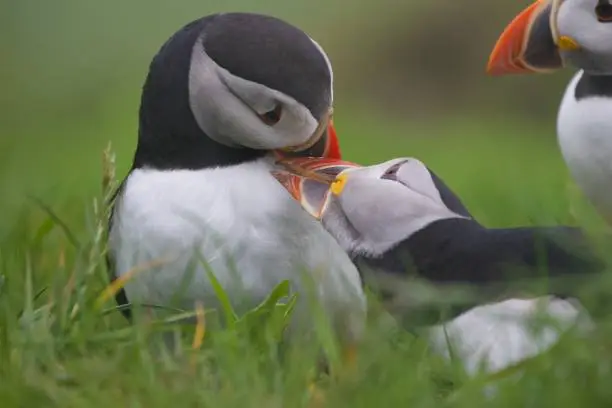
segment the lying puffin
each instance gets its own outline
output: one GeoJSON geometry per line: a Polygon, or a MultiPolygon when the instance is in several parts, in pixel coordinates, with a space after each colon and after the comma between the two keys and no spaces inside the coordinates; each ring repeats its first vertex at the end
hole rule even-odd
{"type": "Polygon", "coordinates": [[[551,72],[560,68],[567,63],[580,69],[569,83],[562,100],[557,119],[557,134],[561,152],[573,178],[590,201],[607,222],[612,225],[612,126],[610,119],[612,115],[612,5],[610,0],[542,0],[533,4],[520,13],[508,26],[498,40],[488,62],[487,72],[492,75],[519,73],[551,72]]]}
{"type": "MultiPolygon", "coordinates": [[[[497,369],[536,352],[525,321],[541,298],[514,299],[518,289],[535,290],[531,285],[521,286],[545,274],[551,278],[576,277],[581,279],[606,269],[580,229],[569,227],[530,227],[502,229],[485,228],[473,218],[457,196],[423,163],[413,158],[399,158],[368,167],[338,160],[307,158],[281,161],[274,175],[309,214],[320,220],[358,266],[365,282],[379,294],[387,310],[400,319],[414,324],[413,316],[426,312],[418,323],[430,327],[433,344],[439,346],[440,326],[432,326],[446,321],[458,333],[470,333],[470,338],[462,338],[469,343],[462,349],[470,367],[478,367],[472,359],[486,357],[492,369],[497,369]],[[420,302],[457,303],[447,315],[432,316],[429,310],[421,308],[420,302]],[[505,310],[515,317],[514,322],[499,322],[496,315],[505,310]],[[489,303],[506,298],[503,303],[489,303]],[[490,331],[495,328],[499,336],[490,331]]],[[[559,302],[566,320],[575,320],[580,308],[565,299],[553,298],[548,310],[558,316],[559,302]]],[[[575,286],[561,285],[555,288],[554,280],[551,285],[554,294],[571,296],[575,286]]]]}
{"type": "MultiPolygon", "coordinates": [[[[192,309],[197,301],[213,309],[220,304],[206,272],[211,271],[227,293],[236,311],[241,314],[259,304],[277,284],[288,279],[294,291],[306,291],[303,270],[314,283],[316,299],[321,302],[347,351],[351,353],[363,329],[366,306],[358,271],[345,252],[317,221],[305,213],[270,174],[278,155],[341,157],[331,119],[333,96],[333,74],[330,62],[323,49],[303,31],[277,18],[249,13],[222,13],[202,17],[184,26],[169,38],[152,60],[143,88],[139,116],[138,141],[131,170],[116,193],[109,227],[109,267],[114,278],[123,276],[139,268],[145,269],[129,279],[117,297],[118,304],[156,304],[192,309]]],[[[309,328],[308,296],[300,296],[295,311],[294,328],[309,328]]]]}

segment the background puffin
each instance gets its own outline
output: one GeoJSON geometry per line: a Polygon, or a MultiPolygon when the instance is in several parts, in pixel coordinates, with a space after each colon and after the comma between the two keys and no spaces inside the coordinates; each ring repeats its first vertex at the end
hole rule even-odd
{"type": "MultiPolygon", "coordinates": [[[[499,229],[486,228],[473,219],[459,198],[424,164],[414,158],[400,158],[364,168],[344,161],[310,158],[290,160],[278,163],[285,169],[272,172],[310,214],[319,219],[359,267],[365,282],[380,294],[387,311],[411,325],[415,323],[414,315],[420,315],[417,322],[428,325],[439,323],[442,316],[432,316],[425,304],[438,303],[437,308],[446,303],[455,305],[446,317],[459,317],[449,322],[453,332],[460,337],[464,345],[460,348],[469,368],[476,369],[481,358],[487,358],[491,369],[498,369],[535,353],[540,347],[525,324],[541,299],[548,303],[545,309],[568,324],[577,318],[579,309],[569,301],[551,298],[510,299],[522,290],[539,290],[528,282],[542,276],[544,267],[551,278],[576,275],[580,278],[603,271],[605,265],[595,254],[581,230],[570,227],[546,227],[499,229]],[[500,320],[499,313],[511,316],[515,320],[500,320]],[[506,301],[496,304],[485,304],[504,297],[506,301]]],[[[434,326],[429,332],[434,346],[439,346],[444,332],[440,326],[434,326]]],[[[553,279],[551,283],[553,292],[568,295],[577,288],[560,284],[557,288],[553,279]]]]}
{"type": "Polygon", "coordinates": [[[609,0],[543,0],[533,4],[520,13],[508,26],[498,40],[490,57],[487,70],[491,75],[502,75],[516,73],[549,72],[562,67],[566,61],[579,69],[567,87],[559,109],[557,121],[557,134],[561,152],[573,178],[601,215],[612,225],[612,139],[612,24],[612,5],[609,0]]]}
{"type": "MultiPolygon", "coordinates": [[[[191,309],[199,299],[207,307],[215,307],[219,303],[205,271],[209,268],[227,291],[238,314],[261,302],[278,283],[288,278],[295,290],[306,290],[300,271],[323,271],[309,276],[315,280],[316,294],[338,330],[342,342],[352,344],[362,331],[365,302],[357,270],[346,254],[318,222],[305,213],[269,173],[275,153],[339,157],[339,150],[330,117],[333,98],[333,74],[329,59],[321,47],[301,30],[276,18],[248,13],[222,13],[197,19],[177,31],[161,48],[151,62],[141,97],[138,143],[131,170],[117,192],[110,222],[108,262],[113,276],[120,277],[137,267],[147,268],[129,280],[117,298],[119,303],[168,305],[175,294],[180,296],[172,306],[191,309]]],[[[301,296],[296,308],[297,322],[311,315],[305,308],[308,296],[301,296]]]]}

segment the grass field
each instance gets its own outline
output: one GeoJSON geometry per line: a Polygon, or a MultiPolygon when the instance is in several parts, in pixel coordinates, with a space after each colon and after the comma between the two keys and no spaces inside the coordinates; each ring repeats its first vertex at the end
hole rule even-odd
{"type": "MultiPolygon", "coordinates": [[[[245,341],[246,323],[232,330],[205,332],[201,349],[192,351],[193,328],[184,328],[182,348],[178,359],[152,354],[147,340],[157,325],[144,321],[130,328],[113,308],[112,300],[101,305],[95,302],[106,284],[103,251],[102,215],[94,212],[94,199],[100,196],[101,151],[111,139],[117,152],[118,177],[128,169],[135,142],[135,108],[135,98],[125,98],[123,105],[114,100],[95,110],[96,115],[81,115],[77,119],[45,118],[13,132],[1,172],[5,211],[1,226],[0,269],[0,400],[3,407],[166,407],[170,406],[251,407],[298,407],[307,405],[306,385],[317,345],[291,350],[282,366],[269,357],[275,343],[245,341]],[[45,210],[25,195],[37,197],[49,207],[45,210]],[[27,138],[31,134],[45,131],[49,138],[27,138]]],[[[347,159],[368,164],[399,156],[414,156],[423,160],[463,198],[476,217],[489,226],[566,223],[583,224],[598,230],[600,221],[570,182],[556,145],[553,126],[540,126],[511,120],[487,121],[477,117],[444,118],[440,123],[409,123],[370,114],[365,110],[338,107],[336,122],[347,159]]],[[[485,377],[467,378],[459,368],[428,352],[426,343],[410,334],[385,328],[373,320],[361,351],[357,373],[336,383],[321,382],[329,407],[409,406],[414,407],[471,407],[489,404],[496,407],[549,407],[607,406],[612,396],[612,355],[608,346],[612,320],[603,317],[597,330],[586,340],[569,334],[557,347],[526,365],[522,376],[495,380],[499,392],[487,398],[485,377]]],[[[600,289],[610,288],[601,282],[600,289]]]]}
{"type": "MultiPolygon", "coordinates": [[[[174,358],[153,351],[150,344],[161,324],[143,319],[131,327],[120,315],[111,300],[99,301],[108,281],[104,260],[104,216],[101,203],[102,152],[110,141],[117,155],[117,177],[122,178],[129,168],[136,141],[139,92],[150,58],[171,32],[197,16],[221,10],[248,10],[273,14],[299,25],[325,46],[334,62],[337,93],[335,121],[346,159],[367,165],[400,156],[414,156],[426,162],[462,199],[478,220],[490,227],[564,223],[585,226],[596,235],[604,226],[570,180],[555,141],[554,114],[565,76],[489,79],[483,73],[488,53],[501,29],[523,5],[470,1],[461,4],[362,0],[347,5],[346,1],[212,0],[97,2],[62,0],[35,3],[24,0],[6,4],[1,15],[0,120],[0,335],[0,407],[215,407],[311,407],[307,385],[312,375],[314,357],[322,345],[334,360],[335,349],[322,323],[318,341],[288,348],[282,364],[275,360],[279,316],[284,318],[283,307],[265,307],[223,330],[214,328],[217,317],[228,317],[228,310],[201,314],[201,310],[169,311],[166,324],[188,314],[206,323],[197,327],[174,327],[181,344],[174,358]],[[427,120],[398,119],[397,113],[421,111],[427,120]],[[537,115],[552,114],[533,124],[515,115],[537,115]],[[394,109],[385,115],[383,105],[394,109]]],[[[597,316],[597,329],[585,338],[569,332],[557,346],[521,367],[519,375],[469,377],[457,366],[432,353],[425,341],[380,319],[376,305],[359,355],[357,371],[334,382],[324,377],[318,381],[328,407],[493,407],[562,408],[609,406],[612,399],[612,319],[603,312],[597,316]]],[[[605,304],[612,282],[607,276],[577,291],[585,306],[605,304]]],[[[602,254],[612,258],[604,244],[602,254]]]]}

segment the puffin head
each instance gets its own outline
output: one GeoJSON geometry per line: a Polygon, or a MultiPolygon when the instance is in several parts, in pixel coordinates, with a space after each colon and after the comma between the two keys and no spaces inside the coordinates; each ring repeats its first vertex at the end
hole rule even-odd
{"type": "Polygon", "coordinates": [[[470,218],[469,214],[456,195],[420,161],[413,158],[397,158],[375,165],[363,167],[353,163],[337,160],[314,158],[299,158],[278,162],[283,168],[272,173],[310,215],[322,221],[326,229],[350,255],[379,255],[435,221],[451,218],[470,218]]]}
{"type": "Polygon", "coordinates": [[[592,75],[605,75],[612,74],[612,0],[539,0],[525,9],[508,25],[499,38],[491,54],[487,68],[488,74],[499,75],[515,73],[549,72],[561,68],[566,62],[592,75]]]}
{"type": "Polygon", "coordinates": [[[269,16],[246,13],[222,13],[204,17],[187,24],[168,39],[152,60],[142,92],[139,120],[139,137],[133,167],[148,167],[160,169],[192,169],[237,164],[275,152],[288,156],[319,156],[340,158],[340,153],[331,117],[333,101],[333,74],[330,62],[322,48],[303,31],[281,20],[269,16]]]}

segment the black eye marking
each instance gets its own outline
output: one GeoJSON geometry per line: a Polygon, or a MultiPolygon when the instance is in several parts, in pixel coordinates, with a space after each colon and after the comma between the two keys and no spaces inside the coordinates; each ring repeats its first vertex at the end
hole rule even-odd
{"type": "Polygon", "coordinates": [[[598,4],[595,8],[595,12],[599,22],[605,23],[608,22],[612,22],[612,4],[609,3],[609,0],[599,0],[598,4]]]}
{"type": "Polygon", "coordinates": [[[258,115],[263,122],[267,125],[272,126],[276,124],[281,120],[282,112],[282,106],[278,103],[274,108],[274,109],[259,115],[258,115]]]}
{"type": "Polygon", "coordinates": [[[382,179],[386,179],[390,180],[397,181],[397,173],[401,165],[405,164],[405,162],[401,162],[392,166],[386,170],[380,178],[382,179]]]}

